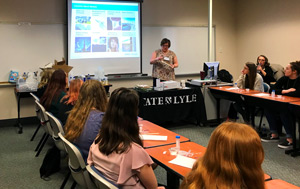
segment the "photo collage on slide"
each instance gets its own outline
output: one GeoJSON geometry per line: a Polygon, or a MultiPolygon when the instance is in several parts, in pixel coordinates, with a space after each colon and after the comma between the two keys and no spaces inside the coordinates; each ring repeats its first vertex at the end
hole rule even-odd
{"type": "Polygon", "coordinates": [[[75,40],[74,53],[94,53],[105,52],[109,53],[120,52],[136,52],[136,13],[132,11],[99,10],[88,10],[76,9],[78,10],[73,10],[75,14],[75,22],[72,27],[75,27],[75,40]]]}

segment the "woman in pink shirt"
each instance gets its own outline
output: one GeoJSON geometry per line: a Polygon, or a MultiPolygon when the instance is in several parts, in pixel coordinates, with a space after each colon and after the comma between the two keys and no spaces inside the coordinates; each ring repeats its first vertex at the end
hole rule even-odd
{"type": "Polygon", "coordinates": [[[154,163],[147,153],[143,148],[142,142],[139,136],[139,127],[137,122],[138,108],[138,96],[136,92],[130,89],[124,88],[114,90],[110,98],[100,131],[94,143],[91,145],[87,162],[91,165],[94,165],[105,177],[123,188],[157,188],[157,181],[151,166],[154,163]]]}

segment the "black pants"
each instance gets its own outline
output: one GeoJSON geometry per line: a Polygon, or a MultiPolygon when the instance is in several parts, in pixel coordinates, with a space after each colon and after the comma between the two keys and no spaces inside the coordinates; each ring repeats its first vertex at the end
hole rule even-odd
{"type": "Polygon", "coordinates": [[[229,109],[228,116],[229,119],[237,119],[237,113],[240,113],[242,115],[244,122],[249,123],[250,123],[250,118],[249,111],[247,111],[246,107],[247,107],[244,101],[245,100],[239,99],[235,102],[232,102],[229,109]]]}

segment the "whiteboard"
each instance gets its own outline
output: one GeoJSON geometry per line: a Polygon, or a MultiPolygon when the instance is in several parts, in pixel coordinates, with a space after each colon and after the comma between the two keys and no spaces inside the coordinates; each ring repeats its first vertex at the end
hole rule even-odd
{"type": "MultiPolygon", "coordinates": [[[[203,62],[208,61],[208,26],[194,27],[171,27],[143,26],[142,29],[142,37],[143,43],[142,48],[142,72],[151,75],[152,73],[152,65],[150,65],[150,60],[152,53],[156,50],[160,48],[160,43],[163,38],[167,38],[171,40],[171,45],[170,50],[174,51],[178,59],[179,67],[175,69],[175,75],[186,74],[192,74],[199,73],[199,71],[203,70],[203,62]]],[[[215,57],[215,28],[213,28],[213,37],[212,41],[213,47],[213,57],[215,57]]]]}
{"type": "Polygon", "coordinates": [[[66,25],[62,24],[29,25],[25,25],[19,26],[17,23],[13,24],[6,24],[0,23],[0,39],[1,43],[0,52],[0,82],[8,81],[9,74],[10,70],[19,71],[22,75],[22,72],[35,71],[40,70],[39,68],[50,62],[54,63],[54,59],[60,60],[64,57],[66,57],[66,25]]]}
{"type": "MultiPolygon", "coordinates": [[[[50,62],[54,62],[54,59],[59,60],[63,57],[67,57],[67,39],[66,24],[46,24],[26,25],[18,26],[18,24],[8,24],[0,23],[0,39],[1,43],[0,52],[0,82],[8,81],[9,74],[10,70],[19,71],[20,73],[39,70],[39,68],[50,62]]],[[[151,75],[152,71],[152,65],[150,65],[150,61],[151,55],[155,50],[160,48],[160,43],[161,39],[166,37],[171,40],[171,45],[170,49],[176,53],[179,63],[179,67],[175,69],[176,75],[181,74],[188,74],[199,73],[199,71],[203,69],[203,62],[207,61],[208,57],[208,27],[158,27],[144,26],[142,29],[142,62],[142,72],[151,75]]],[[[215,38],[213,38],[213,56],[215,56],[215,38]]],[[[215,36],[215,29],[213,29],[213,36],[215,36]]],[[[123,73],[121,69],[119,73],[123,73]]]]}

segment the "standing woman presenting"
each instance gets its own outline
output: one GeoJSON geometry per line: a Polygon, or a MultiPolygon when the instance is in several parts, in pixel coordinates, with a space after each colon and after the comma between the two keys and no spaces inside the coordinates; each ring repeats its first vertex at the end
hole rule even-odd
{"type": "Polygon", "coordinates": [[[153,69],[152,73],[153,81],[153,85],[155,88],[156,84],[156,79],[159,79],[163,81],[171,80],[175,80],[175,75],[174,68],[178,68],[178,62],[176,54],[173,51],[169,50],[171,43],[169,39],[165,38],[161,40],[161,49],[159,49],[153,52],[151,57],[150,64],[153,64],[153,69]]]}

